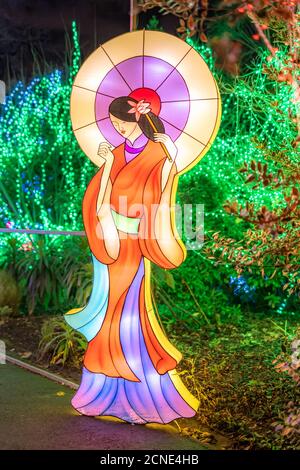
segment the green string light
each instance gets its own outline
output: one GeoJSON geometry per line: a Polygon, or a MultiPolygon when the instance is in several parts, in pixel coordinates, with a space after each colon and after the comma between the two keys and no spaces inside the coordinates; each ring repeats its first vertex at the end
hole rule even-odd
{"type": "MultiPolygon", "coordinates": [[[[293,91],[291,87],[285,83],[278,82],[264,73],[266,65],[275,71],[280,71],[280,64],[288,55],[288,50],[278,51],[277,55],[271,61],[267,61],[268,51],[261,51],[255,62],[249,65],[247,74],[239,77],[235,80],[225,76],[220,70],[216,69],[210,48],[205,43],[198,44],[190,38],[186,41],[193,46],[201,55],[206,62],[215,77],[220,89],[222,102],[222,112],[221,125],[217,136],[210,150],[195,168],[181,177],[183,189],[188,187],[191,181],[198,177],[204,176],[215,183],[224,196],[224,201],[236,199],[242,204],[248,201],[256,208],[266,205],[271,208],[278,208],[279,201],[283,201],[281,189],[275,190],[267,187],[255,190],[251,190],[251,185],[244,185],[244,178],[236,171],[243,166],[245,160],[248,164],[254,159],[268,164],[269,172],[276,171],[276,163],[264,157],[266,150],[270,152],[278,152],[282,147],[293,161],[299,160],[299,151],[291,145],[297,135],[297,129],[290,117],[290,111],[296,116],[296,104],[292,103],[293,91]],[[263,143],[264,148],[258,148],[256,142],[263,143]]],[[[222,223],[227,224],[228,216],[221,205],[212,211],[205,210],[205,220],[213,227],[222,223]]]]}
{"type": "MultiPolygon", "coordinates": [[[[79,148],[72,131],[69,113],[69,103],[72,83],[80,65],[80,49],[76,25],[74,21],[72,25],[74,47],[71,66],[68,72],[56,70],[47,76],[34,78],[28,86],[19,82],[8,97],[0,119],[0,161],[1,191],[0,214],[1,226],[12,226],[16,228],[34,228],[58,230],[64,228],[75,230],[82,227],[81,208],[81,200],[94,169],[86,157],[79,148]]],[[[17,235],[22,240],[27,235],[17,235]]]]}

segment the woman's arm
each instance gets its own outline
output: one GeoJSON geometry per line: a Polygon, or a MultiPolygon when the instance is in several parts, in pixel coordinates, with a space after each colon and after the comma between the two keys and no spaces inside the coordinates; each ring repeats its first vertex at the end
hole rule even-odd
{"type": "Polygon", "coordinates": [[[154,135],[154,141],[163,143],[166,147],[172,159],[171,161],[167,158],[164,164],[162,171],[162,192],[163,192],[166,186],[173,165],[175,165],[176,173],[177,171],[176,163],[175,161],[177,154],[178,150],[176,146],[168,134],[156,133],[154,135]]]}
{"type": "Polygon", "coordinates": [[[110,174],[114,157],[109,147],[109,144],[105,143],[100,143],[98,151],[98,155],[100,158],[100,167],[104,165],[104,168],[102,176],[100,188],[97,200],[97,214],[99,218],[101,212],[101,208],[107,191],[111,191],[111,187],[110,174]]]}
{"type": "Polygon", "coordinates": [[[100,225],[100,229],[99,231],[104,240],[105,247],[109,256],[116,260],[118,256],[120,247],[119,236],[111,212],[110,201],[112,186],[110,175],[114,157],[107,143],[102,143],[99,147],[98,154],[104,161],[104,167],[99,191],[97,199],[97,215],[100,225]]]}

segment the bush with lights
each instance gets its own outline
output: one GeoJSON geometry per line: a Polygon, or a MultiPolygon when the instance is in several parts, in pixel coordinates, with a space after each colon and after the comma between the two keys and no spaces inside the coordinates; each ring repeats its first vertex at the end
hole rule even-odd
{"type": "MultiPolygon", "coordinates": [[[[178,190],[178,203],[183,204],[204,204],[205,216],[205,246],[199,250],[190,250],[184,264],[172,273],[154,269],[154,291],[158,302],[164,305],[162,311],[168,322],[183,321],[192,328],[196,328],[203,322],[220,321],[241,315],[243,305],[250,309],[267,310],[282,306],[293,309],[293,300],[286,301],[282,292],[282,280],[279,276],[261,275],[259,268],[246,274],[243,282],[237,281],[238,271],[229,258],[215,267],[215,260],[204,250],[213,240],[213,233],[218,232],[224,237],[241,240],[250,225],[248,220],[232,216],[232,212],[224,209],[225,202],[235,199],[257,207],[282,204],[282,188],[266,186],[254,190],[246,184],[239,170],[246,163],[259,159],[264,165],[267,160],[269,171],[277,172],[278,163],[266,157],[279,150],[283,143],[292,160],[297,158],[296,148],[291,145],[295,137],[295,127],[290,115],[291,93],[285,82],[280,82],[267,70],[275,70],[276,64],[268,60],[268,53],[262,49],[248,66],[248,72],[237,79],[228,76],[216,68],[211,49],[206,44],[187,38],[207,62],[220,87],[223,109],[220,130],[210,151],[194,169],[181,177],[178,190]]],[[[0,134],[1,159],[0,198],[0,222],[2,227],[59,230],[82,230],[81,202],[85,189],[96,169],[81,151],[72,132],[69,114],[69,101],[72,82],[79,67],[80,53],[76,25],[73,24],[74,51],[72,65],[67,72],[57,70],[47,76],[34,78],[28,86],[20,83],[12,90],[1,113],[0,134]]],[[[86,297],[92,274],[86,267],[90,261],[87,244],[74,237],[11,235],[1,235],[1,266],[10,270],[22,284],[24,296],[31,299],[29,310],[65,311],[66,303],[73,304],[77,286],[87,286],[82,296],[76,297],[79,305],[86,297]],[[72,256],[82,250],[81,256],[72,256]]],[[[283,46],[276,55],[284,60],[287,51],[283,46]]]]}

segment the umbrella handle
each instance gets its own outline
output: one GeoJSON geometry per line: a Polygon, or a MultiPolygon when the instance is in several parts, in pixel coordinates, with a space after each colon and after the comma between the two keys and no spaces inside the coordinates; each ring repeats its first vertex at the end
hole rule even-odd
{"type": "MultiPolygon", "coordinates": [[[[149,123],[154,131],[154,132],[158,132],[158,131],[150,116],[147,113],[143,115],[145,115],[149,123]]],[[[167,157],[171,163],[173,161],[172,158],[169,153],[164,143],[160,143],[160,144],[165,152],[167,157]]]]}

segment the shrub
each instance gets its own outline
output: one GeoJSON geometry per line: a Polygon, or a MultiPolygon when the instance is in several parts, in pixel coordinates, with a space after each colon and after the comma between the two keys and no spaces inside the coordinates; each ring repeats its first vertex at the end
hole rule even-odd
{"type": "Polygon", "coordinates": [[[83,336],[68,325],[63,318],[53,317],[43,323],[41,334],[41,339],[39,345],[39,359],[50,358],[50,364],[59,364],[64,365],[67,363],[79,366],[80,363],[87,344],[83,336]]]}
{"type": "Polygon", "coordinates": [[[287,405],[287,416],[283,416],[281,421],[274,423],[275,431],[280,432],[282,436],[287,436],[290,441],[295,444],[299,444],[300,432],[300,413],[299,400],[297,403],[297,394],[299,397],[300,373],[300,328],[297,329],[296,334],[291,343],[290,349],[292,352],[288,352],[285,347],[281,353],[273,362],[278,373],[286,373],[291,377],[295,384],[295,401],[290,401],[287,405]]]}
{"type": "Polygon", "coordinates": [[[2,315],[17,314],[19,309],[20,299],[20,292],[19,287],[16,281],[12,275],[8,272],[4,270],[0,270],[0,314],[2,315]]]}

